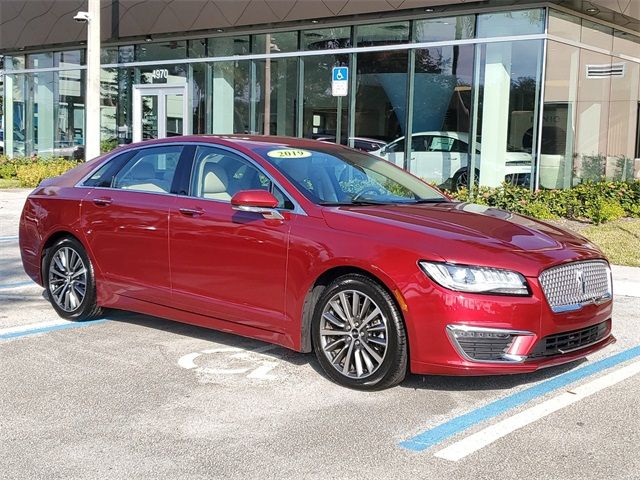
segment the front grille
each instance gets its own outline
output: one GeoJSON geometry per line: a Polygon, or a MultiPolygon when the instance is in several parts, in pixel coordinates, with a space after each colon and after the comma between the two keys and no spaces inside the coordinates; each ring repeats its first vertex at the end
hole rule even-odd
{"type": "Polygon", "coordinates": [[[600,301],[611,297],[611,289],[610,270],[607,262],[599,260],[576,262],[551,268],[542,272],[539,278],[543,291],[550,306],[554,312],[558,312],[578,309],[585,304],[600,301]]]}
{"type": "Polygon", "coordinates": [[[499,361],[503,360],[503,355],[508,349],[513,341],[513,336],[506,335],[502,338],[457,338],[458,345],[468,357],[474,360],[485,361],[499,361]]]}
{"type": "Polygon", "coordinates": [[[604,339],[610,333],[610,320],[582,329],[551,335],[543,338],[537,343],[528,356],[528,359],[534,358],[545,357],[566,353],[583,348],[604,339]]]}

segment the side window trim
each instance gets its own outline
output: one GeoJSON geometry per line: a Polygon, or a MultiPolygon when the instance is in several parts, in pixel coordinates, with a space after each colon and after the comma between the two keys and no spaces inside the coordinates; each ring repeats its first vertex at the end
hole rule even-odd
{"type": "Polygon", "coordinates": [[[190,184],[191,174],[195,158],[195,154],[197,147],[195,144],[184,144],[184,147],[180,157],[178,163],[171,188],[171,193],[181,196],[189,196],[190,192],[190,184]]]}

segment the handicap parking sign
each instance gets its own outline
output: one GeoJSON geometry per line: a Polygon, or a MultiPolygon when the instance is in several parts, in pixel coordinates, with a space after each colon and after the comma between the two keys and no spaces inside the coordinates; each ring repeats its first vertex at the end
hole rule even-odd
{"type": "Polygon", "coordinates": [[[348,91],[348,67],[333,67],[332,72],[332,96],[346,96],[348,91]]]}

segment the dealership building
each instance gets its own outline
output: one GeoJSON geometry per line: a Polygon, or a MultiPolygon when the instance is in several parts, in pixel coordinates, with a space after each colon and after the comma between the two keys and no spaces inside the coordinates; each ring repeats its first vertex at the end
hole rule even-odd
{"type": "MultiPolygon", "coordinates": [[[[445,185],[463,184],[475,177],[481,185],[496,186],[506,179],[531,188],[564,188],[604,175],[611,179],[640,178],[640,0],[619,0],[538,2],[529,1],[393,0],[101,0],[100,121],[101,148],[106,151],[120,144],[184,134],[263,134],[312,138],[352,145],[383,146],[374,152],[430,181],[445,185]]],[[[3,57],[0,91],[4,154],[10,156],[82,156],[86,130],[85,95],[87,26],[72,19],[78,11],[87,10],[86,0],[34,1],[0,1],[0,53],[3,57]]]]}

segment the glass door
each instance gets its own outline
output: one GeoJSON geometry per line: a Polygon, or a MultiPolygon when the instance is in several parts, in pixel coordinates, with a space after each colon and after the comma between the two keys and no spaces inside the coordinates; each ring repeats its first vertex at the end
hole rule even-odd
{"type": "Polygon", "coordinates": [[[135,85],[133,91],[133,142],[184,135],[189,134],[189,127],[187,123],[187,103],[186,86],[135,85]]]}

